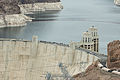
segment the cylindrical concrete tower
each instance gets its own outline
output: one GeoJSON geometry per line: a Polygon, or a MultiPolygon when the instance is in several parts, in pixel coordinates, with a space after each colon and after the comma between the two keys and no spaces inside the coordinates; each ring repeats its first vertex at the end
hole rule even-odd
{"type": "Polygon", "coordinates": [[[92,36],[92,40],[94,43],[94,51],[99,52],[99,39],[98,32],[97,28],[96,28],[93,26],[89,28],[89,32],[92,36]]]}

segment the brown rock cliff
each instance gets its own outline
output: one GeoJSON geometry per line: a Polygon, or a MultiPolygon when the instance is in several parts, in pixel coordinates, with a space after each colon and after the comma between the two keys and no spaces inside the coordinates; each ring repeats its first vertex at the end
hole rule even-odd
{"type": "Polygon", "coordinates": [[[107,55],[108,54],[107,64],[108,68],[114,69],[118,68],[116,69],[120,68],[120,41],[118,40],[116,41],[110,42],[108,45],[108,49],[107,47],[108,51],[107,55]]]}

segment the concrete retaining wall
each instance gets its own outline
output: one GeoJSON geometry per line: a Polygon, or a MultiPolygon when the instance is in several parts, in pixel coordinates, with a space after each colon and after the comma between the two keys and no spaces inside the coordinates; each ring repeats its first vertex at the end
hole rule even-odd
{"type": "Polygon", "coordinates": [[[52,43],[39,42],[36,37],[31,41],[7,40],[0,40],[0,80],[45,80],[45,76],[47,73],[48,72],[52,74],[56,74],[60,75],[62,74],[60,69],[58,65],[58,64],[62,62],[67,68],[67,69],[71,75],[74,75],[80,72],[85,71],[85,70],[90,64],[98,59],[98,58],[94,56],[83,51],[73,49],[69,47],[56,44],[52,43]]]}

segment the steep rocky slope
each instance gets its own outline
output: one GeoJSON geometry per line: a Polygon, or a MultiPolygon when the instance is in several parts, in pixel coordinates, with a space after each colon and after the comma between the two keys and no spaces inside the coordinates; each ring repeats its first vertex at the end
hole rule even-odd
{"type": "Polygon", "coordinates": [[[80,73],[80,74],[74,76],[75,80],[120,80],[120,73],[117,72],[120,70],[120,40],[115,40],[117,41],[110,42],[108,45],[107,49],[108,55],[107,54],[108,58],[106,62],[107,62],[107,68],[106,69],[102,67],[98,67],[98,63],[100,62],[97,61],[87,68],[87,69],[84,73],[80,73]],[[114,72],[117,71],[116,73],[114,72]],[[116,71],[113,71],[114,70],[116,71]]]}
{"type": "Polygon", "coordinates": [[[3,27],[8,27],[12,26],[10,27],[19,26],[24,26],[28,23],[25,22],[32,21],[32,18],[29,17],[23,14],[34,14],[32,15],[37,14],[33,12],[38,12],[50,10],[58,10],[58,11],[63,9],[63,7],[60,1],[61,0],[0,0],[0,28],[3,27]]]}
{"type": "Polygon", "coordinates": [[[101,70],[98,66],[97,68],[97,62],[94,63],[88,67],[86,71],[84,73],[80,73],[80,74],[74,76],[75,80],[120,80],[120,76],[115,74],[112,74],[112,73],[101,70]]]}
{"type": "Polygon", "coordinates": [[[114,69],[118,68],[116,69],[120,68],[120,41],[118,40],[116,41],[110,42],[108,45],[108,57],[107,64],[108,68],[112,68],[114,69]]]}

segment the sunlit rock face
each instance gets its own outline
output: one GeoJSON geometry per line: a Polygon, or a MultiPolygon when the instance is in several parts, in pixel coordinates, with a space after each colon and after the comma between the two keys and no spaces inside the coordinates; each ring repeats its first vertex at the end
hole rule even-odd
{"type": "Polygon", "coordinates": [[[20,8],[18,5],[19,4],[26,4],[39,3],[49,3],[60,2],[60,0],[0,0],[0,14],[20,14],[21,13],[20,8]]]}
{"type": "Polygon", "coordinates": [[[61,0],[0,0],[0,27],[13,26],[24,26],[28,23],[25,22],[30,21],[32,21],[32,18],[26,16],[23,14],[28,14],[37,15],[35,14],[39,15],[40,12],[45,12],[43,11],[52,10],[50,11],[54,10],[55,12],[55,10],[59,11],[63,9],[63,7],[60,1],[61,0]]]}
{"type": "Polygon", "coordinates": [[[114,0],[114,4],[119,6],[120,4],[120,0],[114,0]]]}
{"type": "Polygon", "coordinates": [[[118,68],[116,69],[120,68],[120,41],[118,40],[116,41],[110,42],[108,45],[108,57],[107,64],[108,68],[114,69],[118,68]]]}
{"type": "Polygon", "coordinates": [[[95,62],[88,67],[84,73],[80,73],[72,77],[76,78],[74,79],[77,80],[120,80],[120,76],[118,75],[113,74],[109,72],[102,70],[96,65],[98,65],[98,61],[95,62]]]}

